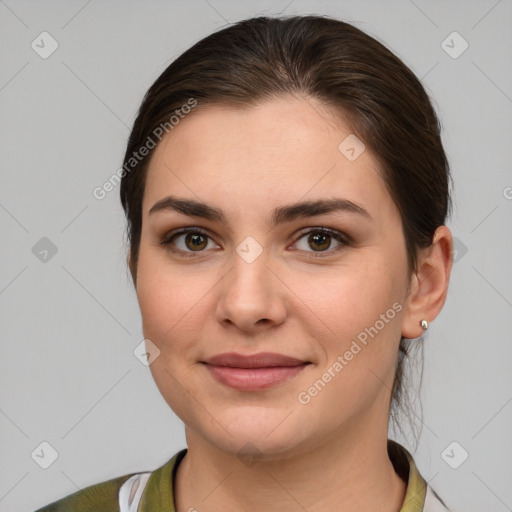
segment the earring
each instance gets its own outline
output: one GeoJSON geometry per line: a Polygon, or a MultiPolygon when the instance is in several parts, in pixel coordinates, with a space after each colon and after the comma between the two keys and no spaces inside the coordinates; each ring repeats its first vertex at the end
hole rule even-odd
{"type": "Polygon", "coordinates": [[[426,331],[428,328],[429,324],[427,320],[421,320],[420,322],[420,326],[426,331]]]}

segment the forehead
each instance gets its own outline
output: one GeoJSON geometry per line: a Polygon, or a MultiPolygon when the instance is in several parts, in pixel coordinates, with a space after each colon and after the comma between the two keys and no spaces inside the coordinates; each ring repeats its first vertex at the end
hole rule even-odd
{"type": "Polygon", "coordinates": [[[394,206],[385,186],[377,160],[358,138],[344,119],[312,98],[299,98],[287,96],[271,100],[256,106],[240,108],[224,105],[197,106],[194,112],[180,121],[156,148],[148,169],[143,206],[145,216],[153,204],[167,194],[191,198],[218,205],[234,214],[253,212],[296,201],[339,196],[359,203],[364,202],[367,209],[376,211],[394,206]]]}

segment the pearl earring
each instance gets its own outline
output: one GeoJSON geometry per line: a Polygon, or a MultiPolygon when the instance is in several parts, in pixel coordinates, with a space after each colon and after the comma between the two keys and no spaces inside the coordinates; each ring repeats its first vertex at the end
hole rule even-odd
{"type": "Polygon", "coordinates": [[[428,328],[429,324],[427,320],[421,320],[420,322],[420,326],[426,331],[428,328]]]}

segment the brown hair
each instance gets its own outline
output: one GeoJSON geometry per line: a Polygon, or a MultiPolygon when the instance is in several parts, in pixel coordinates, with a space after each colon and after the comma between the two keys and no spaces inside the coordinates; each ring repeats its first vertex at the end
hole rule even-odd
{"type": "MultiPolygon", "coordinates": [[[[401,216],[410,272],[415,271],[418,249],[430,246],[436,228],[444,224],[451,208],[449,165],[442,145],[438,118],[426,92],[418,79],[402,61],[378,41],[350,24],[324,16],[291,16],[279,18],[258,17],[241,21],[214,33],[199,41],[170,64],[146,93],[133,126],[125,154],[120,192],[121,200],[127,219],[127,232],[130,248],[130,270],[135,284],[142,223],[142,202],[148,165],[154,149],[150,150],[145,158],[134,160],[134,154],[162,131],[160,127],[172,128],[170,118],[183,117],[183,106],[196,101],[195,111],[207,104],[230,104],[243,108],[286,94],[307,95],[336,110],[348,120],[354,132],[371,150],[383,169],[383,177],[401,216]]],[[[392,395],[392,404],[400,406],[407,391],[403,386],[404,360],[409,352],[409,341],[402,337],[392,395]]]]}

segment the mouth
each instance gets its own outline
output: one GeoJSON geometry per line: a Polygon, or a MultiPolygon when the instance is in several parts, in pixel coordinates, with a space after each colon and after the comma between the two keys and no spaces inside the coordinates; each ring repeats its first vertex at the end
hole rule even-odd
{"type": "Polygon", "coordinates": [[[232,388],[247,391],[256,391],[270,388],[290,380],[312,363],[280,354],[268,353],[261,353],[248,356],[232,353],[217,355],[205,361],[201,361],[216,380],[222,384],[232,388]]]}
{"type": "Polygon", "coordinates": [[[288,367],[301,365],[306,363],[310,363],[310,361],[303,360],[277,353],[264,352],[250,355],[245,355],[232,352],[230,353],[224,353],[216,355],[202,362],[215,366],[220,366],[238,368],[257,368],[280,367],[288,367]]]}

